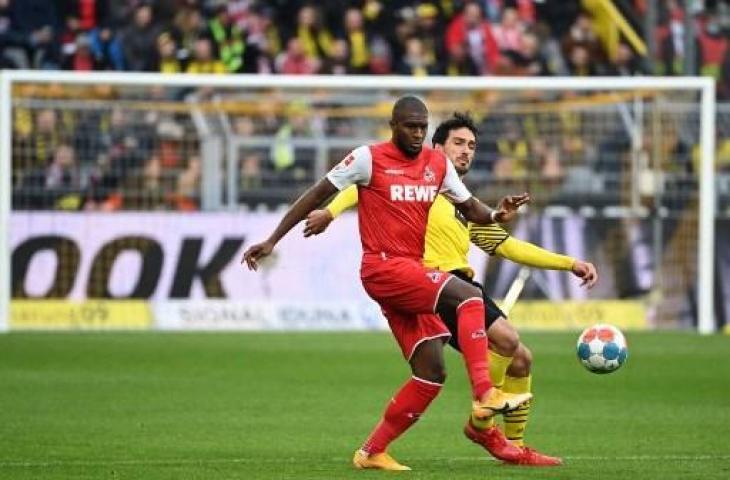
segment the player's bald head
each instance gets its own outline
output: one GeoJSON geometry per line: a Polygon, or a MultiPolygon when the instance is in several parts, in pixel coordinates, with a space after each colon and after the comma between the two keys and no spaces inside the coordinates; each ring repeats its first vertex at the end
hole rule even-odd
{"type": "Polygon", "coordinates": [[[428,126],[428,112],[426,106],[421,100],[414,96],[404,96],[397,100],[394,105],[390,122],[392,136],[392,140],[399,149],[409,157],[415,157],[421,152],[422,146],[428,126]]]}
{"type": "Polygon", "coordinates": [[[428,114],[428,111],[424,102],[415,96],[411,95],[407,95],[398,99],[393,106],[391,120],[394,121],[399,121],[411,114],[428,114]]]}

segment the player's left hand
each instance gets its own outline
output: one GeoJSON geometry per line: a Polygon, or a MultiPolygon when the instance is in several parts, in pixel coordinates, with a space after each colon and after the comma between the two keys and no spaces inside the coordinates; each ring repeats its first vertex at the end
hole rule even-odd
{"type": "Polygon", "coordinates": [[[317,235],[325,231],[334,218],[328,209],[317,209],[309,213],[306,219],[304,231],[303,232],[305,238],[313,235],[317,235]]]}
{"type": "Polygon", "coordinates": [[[251,246],[246,250],[241,263],[245,262],[250,270],[256,271],[258,268],[258,260],[259,260],[269,255],[273,250],[273,243],[266,241],[251,246]]]}
{"type": "Polygon", "coordinates": [[[529,193],[525,193],[518,195],[512,195],[503,197],[499,202],[497,206],[497,213],[494,218],[500,223],[510,222],[517,214],[519,208],[523,205],[529,203],[531,199],[529,193]]]}
{"type": "Polygon", "coordinates": [[[572,273],[576,276],[582,279],[581,286],[585,286],[590,289],[596,284],[598,280],[598,276],[597,271],[595,267],[592,263],[579,260],[576,260],[574,264],[572,269],[572,273]]]}

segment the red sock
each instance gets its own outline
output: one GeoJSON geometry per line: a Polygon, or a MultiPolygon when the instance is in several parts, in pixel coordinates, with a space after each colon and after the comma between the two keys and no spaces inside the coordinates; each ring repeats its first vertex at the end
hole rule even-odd
{"type": "Polygon", "coordinates": [[[440,392],[442,385],[426,381],[413,376],[407,381],[390,401],[381,420],[369,437],[361,449],[370,454],[385,452],[389,444],[415,423],[431,402],[440,392]]]}
{"type": "Polygon", "coordinates": [[[458,335],[458,340],[467,369],[471,384],[474,398],[479,400],[491,388],[492,384],[489,372],[488,355],[488,342],[485,325],[485,311],[482,299],[478,298],[473,298],[463,302],[457,309],[458,335]]]}

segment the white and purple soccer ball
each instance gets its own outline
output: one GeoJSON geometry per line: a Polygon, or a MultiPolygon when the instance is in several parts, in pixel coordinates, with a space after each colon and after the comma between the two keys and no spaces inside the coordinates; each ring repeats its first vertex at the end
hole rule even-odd
{"type": "Polygon", "coordinates": [[[592,373],[603,374],[610,373],[620,368],[626,361],[628,354],[626,339],[621,331],[613,325],[605,324],[597,324],[585,329],[580,335],[577,342],[577,357],[581,364],[592,373]]]}

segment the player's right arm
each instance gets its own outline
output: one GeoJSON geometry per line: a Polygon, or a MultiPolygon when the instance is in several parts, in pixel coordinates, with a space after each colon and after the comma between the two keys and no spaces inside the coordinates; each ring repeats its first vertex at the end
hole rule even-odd
{"type": "Polygon", "coordinates": [[[249,269],[258,270],[258,260],[269,255],[275,246],[289,231],[312,211],[339,190],[343,190],[353,184],[369,184],[372,171],[372,157],[368,147],[359,147],[352,152],[328,173],[325,177],[299,197],[289,209],[268,239],[260,243],[255,244],[249,247],[244,254],[242,262],[246,263],[249,269]]]}
{"type": "Polygon", "coordinates": [[[296,200],[286,213],[271,235],[263,242],[251,246],[245,251],[243,259],[250,270],[257,270],[258,266],[258,260],[269,255],[278,241],[282,238],[298,223],[310,212],[338,190],[328,178],[323,178],[317,184],[310,188],[296,200]]]}
{"type": "Polygon", "coordinates": [[[318,209],[311,212],[307,217],[305,224],[304,236],[306,237],[324,232],[331,222],[344,211],[356,206],[358,202],[358,191],[356,185],[352,185],[337,194],[333,200],[323,209],[318,209]]]}

